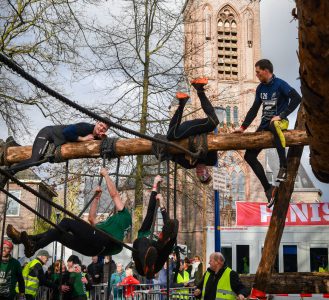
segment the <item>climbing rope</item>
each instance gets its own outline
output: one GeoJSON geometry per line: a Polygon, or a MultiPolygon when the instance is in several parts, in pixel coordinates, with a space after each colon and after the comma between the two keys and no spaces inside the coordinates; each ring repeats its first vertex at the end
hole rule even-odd
{"type": "MultiPolygon", "coordinates": [[[[42,194],[36,191],[24,183],[19,180],[15,177],[3,169],[0,168],[0,173],[10,179],[15,183],[24,189],[43,200],[50,205],[61,211],[65,213],[70,217],[75,220],[88,225],[91,226],[90,224],[83,220],[78,217],[71,212],[65,209],[61,206],[51,200],[47,198],[42,194]]],[[[132,247],[131,247],[120,240],[117,239],[105,232],[98,229],[99,228],[93,227],[94,230],[104,237],[115,243],[120,245],[132,251],[138,251],[132,247]]]]}
{"type": "MultiPolygon", "coordinates": [[[[5,228],[6,218],[8,206],[8,195],[6,195],[6,197],[4,205],[3,221],[2,228],[1,238],[0,253],[0,265],[2,261],[3,248],[4,244],[4,236],[5,228]]],[[[6,192],[8,192],[9,186],[8,181],[6,187],[7,188],[6,192]]]]}
{"type": "Polygon", "coordinates": [[[69,106],[88,116],[93,119],[106,123],[110,126],[123,131],[130,134],[155,142],[165,144],[168,146],[173,147],[191,156],[191,157],[195,157],[196,154],[190,151],[183,147],[172,142],[167,141],[155,138],[130,129],[123,126],[112,121],[108,118],[103,117],[83,107],[67,98],[44,84],[29,74],[15,62],[6,57],[4,54],[0,53],[0,61],[6,65],[15,72],[28,81],[48,94],[69,106]]]}

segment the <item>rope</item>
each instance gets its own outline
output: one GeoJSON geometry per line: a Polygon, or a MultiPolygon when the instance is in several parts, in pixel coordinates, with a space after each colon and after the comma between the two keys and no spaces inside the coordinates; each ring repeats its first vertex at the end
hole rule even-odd
{"type": "MultiPolygon", "coordinates": [[[[65,209],[61,206],[56,203],[53,202],[47,198],[42,194],[36,191],[27,185],[16,178],[6,171],[0,168],[0,173],[10,179],[18,185],[24,189],[28,191],[37,197],[38,197],[57,209],[65,213],[73,219],[91,226],[89,223],[81,219],[75,215],[71,212],[65,209]]],[[[137,251],[137,250],[121,241],[115,238],[109,234],[103,231],[102,231],[95,227],[93,227],[94,231],[98,232],[99,234],[113,242],[122,246],[132,251],[137,251]]]]}
{"type": "MultiPolygon", "coordinates": [[[[8,204],[8,196],[7,194],[4,205],[3,222],[2,226],[1,241],[0,252],[0,263],[2,263],[2,258],[4,242],[4,237],[5,227],[6,219],[8,204]]],[[[6,192],[8,192],[9,186],[8,181],[6,187],[7,188],[6,192]]],[[[4,188],[3,190],[5,190],[4,188]]]]}
{"type": "Polygon", "coordinates": [[[167,145],[168,146],[173,147],[195,158],[196,154],[183,147],[180,146],[172,142],[166,141],[149,136],[125,127],[112,121],[108,118],[103,117],[83,107],[67,98],[44,84],[29,74],[15,62],[7,58],[4,54],[0,53],[0,61],[6,65],[15,72],[28,81],[51,96],[95,120],[97,120],[107,124],[110,126],[128,133],[139,137],[145,139],[155,142],[167,145]]]}
{"type": "Polygon", "coordinates": [[[60,231],[63,232],[63,229],[61,228],[57,225],[39,213],[39,212],[32,208],[28,205],[16,197],[11,193],[9,192],[4,188],[0,187],[0,191],[2,192],[20,204],[43,220],[60,231]]]}
{"type": "MultiPolygon", "coordinates": [[[[167,208],[168,220],[170,219],[169,210],[169,201],[170,197],[169,184],[170,184],[169,171],[170,163],[168,157],[166,160],[166,166],[167,172],[166,176],[167,186],[166,192],[167,190],[167,208]]],[[[169,261],[169,256],[167,259],[167,273],[166,271],[167,279],[167,287],[166,291],[167,295],[167,299],[169,299],[170,293],[170,285],[169,268],[170,268],[169,261]]]]}

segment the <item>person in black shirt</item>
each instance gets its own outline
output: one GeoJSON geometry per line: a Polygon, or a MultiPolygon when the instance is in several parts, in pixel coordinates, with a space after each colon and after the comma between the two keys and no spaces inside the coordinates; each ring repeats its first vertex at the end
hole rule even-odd
{"type": "Polygon", "coordinates": [[[102,264],[98,262],[98,256],[93,256],[92,258],[92,262],[89,266],[88,264],[87,271],[90,276],[91,276],[93,285],[94,284],[98,284],[102,283],[103,275],[103,266],[102,264]]]}
{"type": "Polygon", "coordinates": [[[249,295],[249,292],[240,280],[239,275],[234,271],[229,268],[225,263],[225,259],[221,252],[215,252],[210,255],[209,263],[210,267],[208,268],[201,281],[194,292],[194,296],[197,298],[202,298],[202,300],[214,300],[222,297],[217,293],[224,293],[230,297],[230,299],[226,297],[224,299],[231,300],[229,299],[236,300],[234,299],[242,300],[249,295]]]}
{"type": "MultiPolygon", "coordinates": [[[[37,166],[41,164],[40,160],[43,158],[50,143],[53,143],[56,147],[69,142],[78,142],[89,141],[97,139],[101,139],[105,137],[108,129],[108,125],[102,122],[96,122],[96,124],[92,124],[80,122],[82,123],[67,125],[62,125],[48,126],[41,129],[37,135],[34,141],[32,149],[32,154],[30,158],[22,161],[11,167],[6,170],[13,175],[19,171],[25,170],[27,168],[32,165],[37,166]]],[[[0,186],[4,187],[7,182],[8,178],[0,174],[0,186]]]]}
{"type": "MultiPolygon", "coordinates": [[[[170,141],[174,141],[196,135],[212,132],[219,123],[213,107],[206,95],[204,87],[208,82],[208,78],[199,78],[192,81],[191,83],[196,90],[201,103],[201,106],[206,115],[206,118],[189,120],[182,123],[181,124],[184,108],[189,98],[188,94],[182,93],[177,93],[176,97],[179,101],[179,105],[170,122],[167,134],[167,139],[170,141]]],[[[197,177],[199,178],[200,182],[206,184],[210,182],[211,176],[208,170],[207,166],[211,166],[215,165],[217,158],[217,151],[212,151],[207,153],[206,157],[197,159],[193,164],[186,158],[184,154],[180,154],[174,155],[172,160],[176,162],[186,169],[195,168],[197,177]]]]}

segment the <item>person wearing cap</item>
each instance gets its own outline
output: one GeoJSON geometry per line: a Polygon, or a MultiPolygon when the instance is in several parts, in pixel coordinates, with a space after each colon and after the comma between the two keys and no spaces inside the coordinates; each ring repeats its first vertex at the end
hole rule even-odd
{"type": "MultiPolygon", "coordinates": [[[[207,118],[202,118],[190,120],[181,123],[183,115],[184,108],[189,98],[187,94],[180,92],[176,93],[176,98],[180,101],[177,109],[170,122],[168,131],[167,132],[167,138],[169,141],[173,141],[211,132],[216,128],[219,122],[213,107],[206,95],[204,86],[208,83],[208,78],[199,78],[192,81],[191,83],[196,90],[201,103],[201,106],[207,118]]],[[[203,157],[198,158],[194,163],[185,157],[185,154],[177,154],[173,156],[172,160],[176,162],[186,169],[196,168],[196,174],[201,183],[208,184],[211,180],[211,176],[207,167],[208,166],[214,166],[217,160],[217,151],[210,151],[203,157]]]]}
{"type": "Polygon", "coordinates": [[[47,280],[43,270],[42,266],[46,264],[48,260],[51,256],[49,254],[47,250],[42,249],[37,252],[36,258],[31,261],[24,267],[22,272],[25,282],[25,294],[27,300],[34,300],[36,297],[40,286],[45,286],[55,290],[59,289],[63,292],[67,292],[70,288],[66,285],[60,286],[57,284],[47,280]]]}
{"type": "Polygon", "coordinates": [[[15,288],[18,283],[18,299],[24,299],[25,288],[24,279],[23,279],[21,266],[18,260],[17,260],[10,255],[13,249],[13,244],[8,240],[4,240],[2,248],[2,258],[0,264],[0,300],[11,300],[15,299],[16,293],[15,288]]]}
{"type": "Polygon", "coordinates": [[[7,235],[17,244],[23,243],[25,248],[24,251],[27,257],[33,256],[36,251],[46,246],[55,241],[59,242],[65,246],[83,255],[90,256],[100,255],[102,256],[118,254],[122,251],[122,244],[112,240],[98,231],[103,231],[117,240],[122,241],[132,224],[131,214],[125,206],[115,185],[108,174],[107,169],[102,168],[100,173],[104,178],[111,198],[116,208],[116,213],[110,216],[105,220],[101,222],[97,219],[97,208],[103,191],[99,185],[96,189],[96,195],[90,207],[88,219],[90,224],[77,220],[69,218],[63,218],[58,225],[62,230],[55,228],[50,229],[40,234],[34,235],[28,235],[26,231],[20,232],[9,223],[7,227],[7,235]]]}

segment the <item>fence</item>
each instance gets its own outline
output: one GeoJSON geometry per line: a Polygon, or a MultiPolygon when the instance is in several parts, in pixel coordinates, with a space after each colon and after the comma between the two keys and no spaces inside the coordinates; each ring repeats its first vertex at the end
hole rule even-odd
{"type": "MultiPolygon", "coordinates": [[[[112,287],[111,292],[112,293],[108,293],[108,288],[107,284],[100,284],[98,285],[94,285],[92,289],[88,293],[88,300],[167,300],[167,289],[159,284],[140,284],[136,285],[116,286],[112,287]]],[[[193,297],[194,288],[188,287],[181,287],[177,288],[169,288],[169,299],[190,300],[195,300],[194,295],[193,297]]],[[[42,286],[39,290],[36,300],[51,300],[55,299],[55,295],[51,289],[42,286]]]]}

